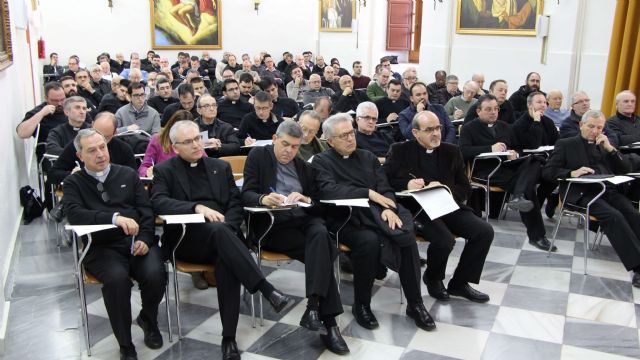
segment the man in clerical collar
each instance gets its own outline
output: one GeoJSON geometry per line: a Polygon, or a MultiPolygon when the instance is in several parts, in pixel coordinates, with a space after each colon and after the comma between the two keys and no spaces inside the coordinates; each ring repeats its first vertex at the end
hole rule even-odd
{"type": "Polygon", "coordinates": [[[245,115],[243,118],[238,131],[238,137],[244,141],[244,145],[247,146],[256,142],[256,140],[270,140],[275,132],[278,126],[283,120],[283,118],[272,112],[273,107],[272,96],[268,93],[264,91],[258,91],[254,98],[254,111],[245,115]]]}
{"type": "Polygon", "coordinates": [[[213,157],[236,155],[240,154],[240,142],[236,136],[235,131],[231,125],[223,121],[216,118],[217,114],[217,104],[215,98],[208,94],[205,94],[198,99],[197,104],[197,108],[200,115],[196,120],[199,126],[201,132],[207,132],[207,139],[204,143],[207,154],[213,157]]]}
{"type": "Polygon", "coordinates": [[[135,170],[128,167],[111,164],[107,144],[104,137],[94,129],[79,130],[74,142],[78,157],[84,164],[84,169],[65,178],[63,203],[70,225],[114,224],[116,228],[93,233],[93,242],[83,262],[85,269],[103,284],[102,292],[106,310],[115,337],[120,347],[121,359],[137,359],[130,328],[132,322],[130,298],[133,278],[139,283],[142,308],[135,321],[144,331],[144,343],[148,348],[157,349],[162,347],[163,341],[157,322],[158,306],[164,295],[165,284],[167,280],[162,255],[154,236],[154,217],[146,192],[135,170]]]}
{"type": "Polygon", "coordinates": [[[230,124],[235,128],[239,128],[243,117],[247,114],[254,110],[250,103],[240,100],[240,88],[237,80],[233,79],[227,79],[223,81],[222,87],[224,96],[224,98],[219,102],[218,115],[220,119],[230,124]]]}
{"type": "MultiPolygon", "coordinates": [[[[154,166],[154,185],[152,191],[152,205],[157,214],[202,214],[207,222],[198,224],[188,224],[182,241],[175,251],[176,258],[190,262],[215,265],[218,297],[222,326],[222,351],[224,359],[239,359],[240,355],[235,338],[240,309],[240,285],[244,286],[250,293],[262,292],[277,313],[289,305],[293,304],[293,300],[275,289],[258,268],[243,241],[238,237],[244,217],[242,203],[229,163],[221,160],[203,156],[203,144],[198,125],[191,120],[183,120],[175,123],[170,131],[172,147],[177,156],[154,166]]],[[[162,242],[166,252],[170,253],[176,245],[181,230],[179,226],[165,225],[162,242]]]]}
{"type": "Polygon", "coordinates": [[[484,263],[493,239],[493,229],[490,224],[477,217],[465,203],[471,192],[471,188],[466,172],[466,168],[458,146],[441,142],[441,126],[436,115],[429,111],[423,111],[416,114],[412,122],[413,140],[392,145],[383,167],[394,191],[415,190],[425,187],[444,185],[449,188],[459,209],[435,219],[431,219],[413,199],[406,200],[406,206],[411,209],[422,226],[418,227],[418,233],[430,242],[427,252],[427,269],[423,275],[423,279],[431,296],[442,301],[448,301],[451,295],[463,297],[475,302],[489,302],[489,296],[472,288],[469,283],[479,283],[484,263]],[[443,283],[448,258],[456,242],[455,237],[461,237],[467,240],[459,262],[446,289],[443,283]]]}
{"type": "Polygon", "coordinates": [[[86,100],[79,96],[73,96],[66,99],[64,103],[64,112],[69,122],[59,125],[50,131],[47,138],[46,151],[49,154],[56,155],[60,155],[68,144],[72,142],[79,130],[88,127],[88,125],[85,121],[86,115],[88,110],[86,100]]]}
{"type": "Polygon", "coordinates": [[[358,148],[370,151],[379,157],[384,157],[387,153],[391,144],[393,143],[393,139],[385,132],[377,131],[376,126],[378,119],[378,111],[376,105],[371,102],[367,101],[359,104],[356,110],[356,118],[357,128],[356,139],[358,148]]]}
{"type": "MultiPolygon", "coordinates": [[[[353,264],[354,300],[352,311],[358,324],[367,329],[379,328],[378,322],[370,307],[373,282],[381,266],[386,266],[398,272],[407,303],[406,314],[423,330],[434,330],[436,325],[425,307],[420,293],[419,280],[420,267],[411,214],[403,207],[396,205],[395,194],[386,177],[377,157],[369,151],[357,149],[356,132],[352,125],[352,118],[347,114],[341,113],[332,116],[323,123],[323,132],[332,148],[314,157],[311,166],[317,170],[316,179],[321,199],[345,199],[368,198],[371,208],[355,208],[349,221],[340,233],[340,240],[351,249],[351,259],[353,264]]],[[[338,216],[330,219],[330,228],[335,228],[344,222],[346,218],[338,216]]]]}

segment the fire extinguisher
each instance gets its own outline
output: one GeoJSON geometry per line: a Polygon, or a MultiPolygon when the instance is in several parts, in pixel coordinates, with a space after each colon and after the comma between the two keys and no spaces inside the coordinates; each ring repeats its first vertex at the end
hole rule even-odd
{"type": "Polygon", "coordinates": [[[41,38],[40,38],[37,43],[38,47],[38,58],[41,59],[46,59],[45,48],[45,43],[43,39],[41,38]]]}

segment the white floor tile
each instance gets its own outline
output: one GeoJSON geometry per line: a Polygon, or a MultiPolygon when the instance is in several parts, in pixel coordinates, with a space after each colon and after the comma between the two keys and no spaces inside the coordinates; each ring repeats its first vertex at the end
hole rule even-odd
{"type": "Polygon", "coordinates": [[[577,294],[569,294],[567,309],[567,316],[600,322],[617,325],[632,327],[637,328],[635,309],[633,303],[613,300],[577,294]]]}
{"type": "Polygon", "coordinates": [[[512,308],[503,306],[499,309],[492,331],[499,333],[531,339],[556,343],[561,344],[563,339],[565,317],[557,315],[512,308]]]}
{"type": "Polygon", "coordinates": [[[563,360],[621,360],[634,359],[632,358],[618,355],[595,351],[593,350],[567,345],[562,345],[561,358],[563,360]]]}
{"type": "Polygon", "coordinates": [[[567,292],[569,291],[570,281],[570,273],[567,271],[555,270],[542,267],[538,267],[516,266],[511,277],[510,284],[532,287],[537,288],[567,292]]]}
{"type": "Polygon", "coordinates": [[[350,350],[349,355],[337,355],[327,350],[324,351],[318,359],[321,360],[328,360],[333,359],[337,360],[350,359],[377,359],[392,360],[399,359],[404,351],[404,348],[395,346],[378,343],[351,337],[345,337],[344,338],[350,350]]]}
{"type": "Polygon", "coordinates": [[[430,332],[422,331],[418,331],[410,343],[408,348],[419,350],[436,354],[448,356],[463,359],[479,359],[482,353],[490,332],[438,322],[436,330],[430,332]]]}
{"type": "MultiPolygon", "coordinates": [[[[624,267],[621,262],[617,261],[618,262],[588,258],[587,267],[588,275],[591,275],[599,277],[603,277],[625,281],[631,281],[631,275],[624,267]]],[[[584,258],[577,256],[573,258],[572,272],[577,273],[584,274],[584,258]]]]}

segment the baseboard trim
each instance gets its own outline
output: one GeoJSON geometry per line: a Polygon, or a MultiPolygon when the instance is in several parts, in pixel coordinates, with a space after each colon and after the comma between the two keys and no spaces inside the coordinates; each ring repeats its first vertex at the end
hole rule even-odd
{"type": "Polygon", "coordinates": [[[24,209],[21,207],[11,235],[7,250],[7,257],[4,262],[1,275],[2,277],[2,301],[4,301],[4,305],[0,319],[0,356],[5,354],[5,343],[8,326],[8,321],[10,305],[10,301],[7,301],[7,295],[11,289],[7,288],[9,273],[14,264],[16,257],[15,257],[17,238],[21,224],[24,209]]]}

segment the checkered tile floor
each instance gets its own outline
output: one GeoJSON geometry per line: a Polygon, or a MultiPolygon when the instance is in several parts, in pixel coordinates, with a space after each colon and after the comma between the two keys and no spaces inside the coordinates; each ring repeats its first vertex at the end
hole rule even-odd
{"type": "MultiPolygon", "coordinates": [[[[496,233],[478,289],[491,295],[490,303],[479,305],[456,297],[448,302],[438,302],[428,296],[424,284],[422,290],[426,306],[437,321],[437,330],[432,332],[420,331],[404,314],[405,306],[400,303],[399,282],[396,273],[390,273],[385,280],[376,282],[371,306],[380,323],[380,329],[370,331],[358,326],[351,315],[352,287],[350,275],[342,274],[342,295],[345,312],[338,321],[350,349],[352,358],[371,359],[600,359],[640,358],[638,322],[640,311],[640,289],[631,288],[629,273],[622,266],[606,239],[597,251],[589,251],[588,276],[583,275],[583,254],[582,231],[577,231],[575,222],[564,220],[556,242],[559,251],[551,256],[529,245],[524,234],[524,227],[511,211],[506,220],[492,221],[496,233]]],[[[79,318],[77,295],[70,274],[71,255],[66,249],[56,252],[50,231],[41,222],[22,228],[22,250],[16,267],[5,359],[24,359],[78,358],[83,345],[77,329],[79,318]],[[41,285],[49,278],[61,280],[54,286],[41,285]],[[48,271],[44,278],[39,278],[37,272],[48,271]],[[40,244],[49,235],[48,246],[40,244]]],[[[303,264],[293,262],[278,265],[266,263],[264,269],[269,279],[280,289],[296,298],[296,305],[284,314],[275,314],[265,305],[264,326],[252,327],[248,302],[243,303],[237,336],[243,359],[323,359],[340,357],[325,350],[318,336],[297,325],[305,308],[303,264]]],[[[143,345],[141,328],[132,326],[133,335],[140,359],[199,359],[220,358],[221,326],[217,306],[216,289],[196,290],[191,286],[189,277],[180,275],[183,340],[174,342],[168,342],[166,318],[161,307],[160,326],[166,343],[160,350],[150,350],[143,345]]],[[[118,347],[111,332],[98,286],[87,286],[93,359],[118,359],[118,347]]],[[[465,242],[459,239],[450,259],[447,274],[452,275],[465,242]]],[[[139,310],[140,300],[136,291],[133,301],[134,317],[139,310]]],[[[547,234],[551,237],[553,222],[547,222],[547,234]]],[[[419,244],[422,256],[428,244],[419,244]]]]}

